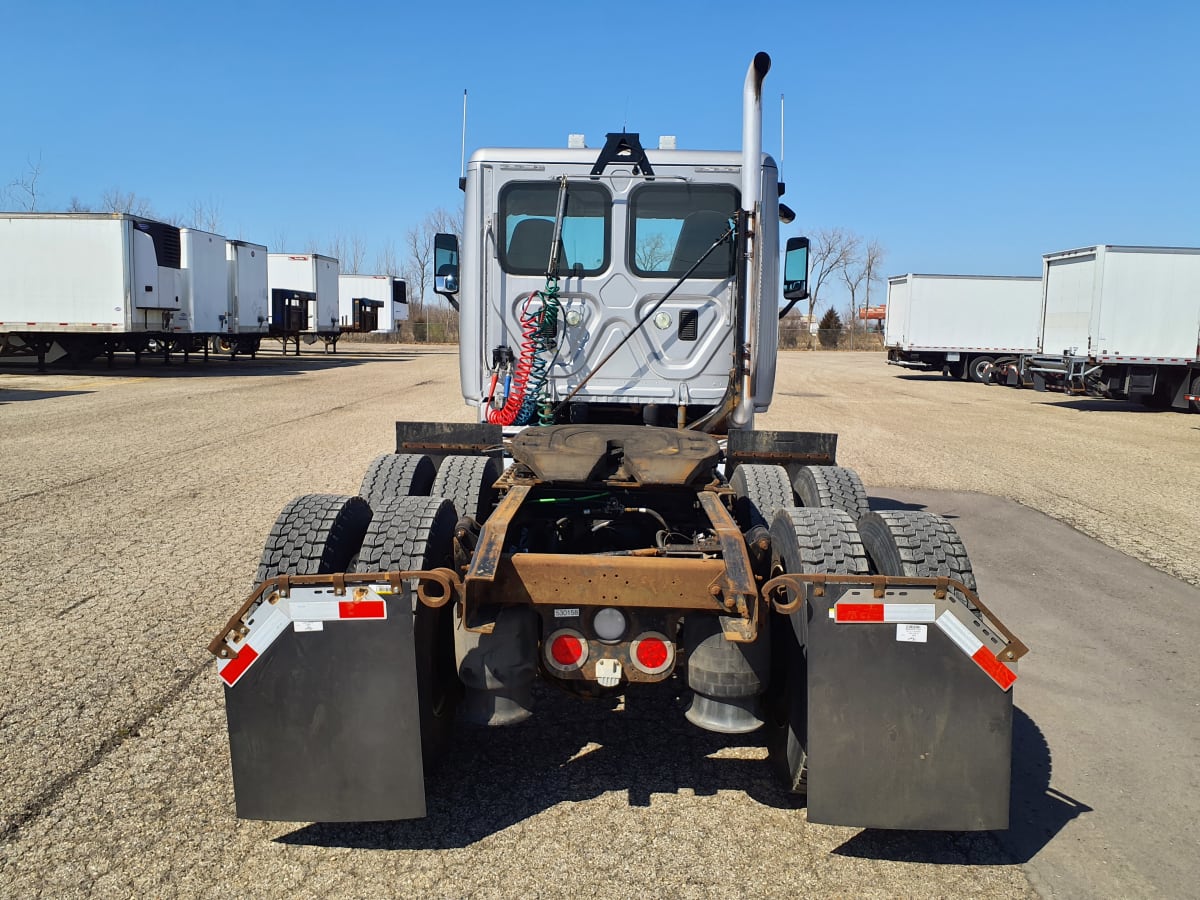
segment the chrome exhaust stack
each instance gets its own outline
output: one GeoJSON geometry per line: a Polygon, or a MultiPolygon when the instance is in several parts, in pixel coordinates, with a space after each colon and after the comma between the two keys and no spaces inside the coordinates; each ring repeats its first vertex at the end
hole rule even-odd
{"type": "Polygon", "coordinates": [[[762,164],[762,85],[771,65],[770,55],[759,51],[748,68],[744,84],[741,179],[741,202],[739,251],[740,279],[735,356],[735,376],[741,382],[736,405],[730,418],[734,427],[747,427],[753,422],[754,400],[752,391],[753,349],[757,346],[755,313],[761,300],[759,280],[755,277],[758,248],[756,242],[757,222],[761,198],[762,164]]]}

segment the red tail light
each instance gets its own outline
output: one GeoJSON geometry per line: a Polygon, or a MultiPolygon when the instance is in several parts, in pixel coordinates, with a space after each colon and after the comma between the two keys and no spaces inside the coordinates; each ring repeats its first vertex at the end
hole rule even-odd
{"type": "Polygon", "coordinates": [[[645,632],[632,642],[630,649],[631,659],[634,665],[644,673],[654,675],[667,671],[674,663],[675,650],[673,642],[661,634],[654,632],[645,632]]]}
{"type": "Polygon", "coordinates": [[[571,629],[562,629],[552,634],[544,644],[546,662],[553,669],[565,672],[573,671],[581,667],[588,657],[588,643],[582,634],[571,629]]]}

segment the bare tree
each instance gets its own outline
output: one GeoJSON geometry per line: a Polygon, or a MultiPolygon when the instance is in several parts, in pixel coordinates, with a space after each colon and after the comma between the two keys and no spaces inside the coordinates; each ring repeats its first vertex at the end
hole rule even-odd
{"type": "Polygon", "coordinates": [[[210,197],[207,201],[197,200],[192,203],[190,214],[190,225],[196,229],[213,233],[219,233],[221,226],[221,213],[219,203],[210,197]]]}
{"type": "Polygon", "coordinates": [[[129,214],[148,217],[154,214],[149,200],[138,196],[133,192],[124,192],[117,188],[109,188],[104,193],[101,200],[101,205],[104,211],[129,214]]]}
{"type": "Polygon", "coordinates": [[[366,252],[366,243],[362,236],[356,233],[348,236],[341,234],[336,235],[329,243],[327,253],[331,256],[338,259],[340,263],[340,271],[344,273],[362,273],[365,262],[366,252]]]}
{"type": "Polygon", "coordinates": [[[38,182],[42,173],[42,157],[39,152],[37,162],[27,157],[27,167],[24,173],[8,185],[6,193],[22,210],[31,212],[37,210],[39,195],[38,182]]]}
{"type": "Polygon", "coordinates": [[[854,258],[860,245],[860,238],[852,232],[840,227],[816,229],[810,240],[810,267],[808,309],[808,320],[810,328],[821,289],[829,279],[844,271],[854,258]]]}
{"type": "Polygon", "coordinates": [[[81,213],[91,212],[92,208],[81,201],[78,197],[73,195],[66,209],[66,212],[81,213]]]}
{"type": "Polygon", "coordinates": [[[850,296],[849,311],[849,328],[853,336],[853,331],[860,330],[859,320],[859,294],[864,294],[862,306],[869,305],[870,286],[873,281],[879,280],[884,250],[878,240],[872,238],[860,252],[856,252],[854,256],[841,270],[841,276],[850,296]]]}
{"type": "Polygon", "coordinates": [[[395,276],[400,276],[402,268],[398,258],[394,242],[390,238],[380,249],[376,255],[374,267],[377,273],[395,276]]]}
{"type": "Polygon", "coordinates": [[[669,259],[665,236],[660,232],[649,234],[638,240],[636,251],[636,261],[638,268],[644,271],[659,271],[669,259]]]}

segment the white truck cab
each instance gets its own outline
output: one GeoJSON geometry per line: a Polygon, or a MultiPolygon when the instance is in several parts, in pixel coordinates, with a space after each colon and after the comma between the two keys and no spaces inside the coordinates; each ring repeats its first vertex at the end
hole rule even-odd
{"type": "MultiPolygon", "coordinates": [[[[761,75],[752,68],[747,77],[747,131],[755,138],[740,152],[687,150],[643,147],[638,134],[610,133],[603,148],[484,148],[472,154],[463,183],[465,205],[460,267],[458,243],[454,235],[439,235],[435,243],[435,289],[460,308],[460,375],[464,400],[479,410],[479,420],[506,425],[563,422],[640,422],[714,429],[751,427],[754,413],[767,410],[773,394],[778,325],[780,196],[783,189],[774,159],[761,152],[761,75]]],[[[795,260],[787,264],[805,285],[808,241],[793,238],[795,260]]]]}

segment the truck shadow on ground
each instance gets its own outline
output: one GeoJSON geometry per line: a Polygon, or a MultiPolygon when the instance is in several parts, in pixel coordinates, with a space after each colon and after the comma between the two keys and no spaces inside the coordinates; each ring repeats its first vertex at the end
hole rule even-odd
{"type": "MultiPolygon", "coordinates": [[[[908,502],[894,499],[888,497],[870,496],[868,500],[871,511],[882,511],[905,510],[921,511],[928,508],[925,504],[908,502]]],[[[941,517],[947,519],[956,519],[960,516],[948,513],[940,513],[941,517]]]]}
{"type": "Polygon", "coordinates": [[[72,390],[33,390],[6,388],[0,388],[0,406],[15,402],[32,401],[93,393],[92,391],[72,390]]]}
{"type": "MultiPolygon", "coordinates": [[[[728,736],[701,731],[686,721],[669,683],[630,693],[628,708],[618,709],[612,700],[581,702],[549,686],[538,686],[536,716],[521,725],[499,729],[460,728],[444,765],[426,780],[427,819],[400,822],[308,825],[277,839],[289,845],[391,850],[464,848],[563,803],[588,800],[616,790],[626,791],[630,807],[649,807],[653,795],[686,792],[710,797],[721,791],[736,791],[767,807],[795,810],[797,833],[806,827],[802,817],[803,801],[778,786],[764,756],[762,735],[728,736]]],[[[836,849],[838,855],[935,863],[990,865],[1019,863],[1031,857],[1072,818],[1089,808],[1049,788],[1050,755],[1039,728],[1019,709],[1014,714],[1014,770],[1012,792],[1012,829],[1008,834],[863,830],[836,849]]]]}
{"type": "Polygon", "coordinates": [[[1159,408],[1148,406],[1136,401],[1116,400],[1097,398],[1082,398],[1070,400],[1045,401],[1040,404],[1084,412],[1106,412],[1164,414],[1179,413],[1185,411],[1169,408],[1159,408]]]}
{"type": "Polygon", "coordinates": [[[210,355],[207,361],[195,354],[185,363],[182,356],[173,356],[168,364],[161,356],[144,356],[138,365],[130,355],[118,355],[111,368],[102,358],[77,366],[61,363],[49,364],[42,372],[37,369],[36,360],[26,357],[0,359],[0,375],[27,375],[41,377],[68,376],[87,376],[91,378],[195,378],[229,376],[284,376],[384,362],[411,363],[433,354],[421,351],[382,353],[356,350],[334,354],[321,354],[317,351],[299,356],[261,353],[255,358],[210,355]]]}
{"type": "Polygon", "coordinates": [[[1051,787],[1052,762],[1050,750],[1043,733],[1028,715],[1018,708],[1013,709],[1013,766],[1010,799],[1010,828],[1003,832],[969,833],[865,829],[833,851],[836,855],[897,861],[944,864],[1002,865],[1027,863],[1073,819],[1093,809],[1051,787]]]}
{"type": "Polygon", "coordinates": [[[678,794],[682,789],[702,797],[733,789],[769,807],[799,809],[803,804],[776,784],[764,756],[761,734],[734,736],[709,733],[686,722],[671,681],[630,692],[623,710],[611,699],[582,701],[546,684],[537,685],[534,717],[519,725],[493,729],[458,727],[451,751],[438,771],[426,777],[427,819],[386,823],[314,824],[280,837],[282,843],[317,846],[383,849],[462,849],[564,802],[589,800],[615,790],[626,791],[630,807],[649,807],[653,794],[678,794]]]}

